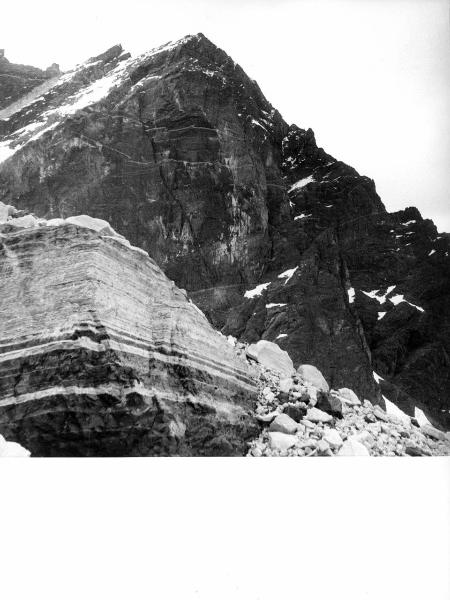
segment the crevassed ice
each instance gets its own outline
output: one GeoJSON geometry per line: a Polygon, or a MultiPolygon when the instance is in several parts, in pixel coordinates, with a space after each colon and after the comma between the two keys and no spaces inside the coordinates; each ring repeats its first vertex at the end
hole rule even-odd
{"type": "Polygon", "coordinates": [[[315,182],[315,180],[312,176],[308,176],[305,178],[301,179],[294,184],[289,188],[288,192],[291,192],[295,190],[300,189],[304,187],[310,183],[315,182]]]}
{"type": "Polygon", "coordinates": [[[270,285],[270,282],[269,282],[258,285],[254,289],[246,291],[243,296],[250,299],[256,296],[260,296],[265,289],[270,285]]]}

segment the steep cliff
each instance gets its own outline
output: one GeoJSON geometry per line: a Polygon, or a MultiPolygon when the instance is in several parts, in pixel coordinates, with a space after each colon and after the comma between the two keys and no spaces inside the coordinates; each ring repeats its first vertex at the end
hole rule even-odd
{"type": "Polygon", "coordinates": [[[317,365],[334,387],[351,386],[363,397],[382,404],[381,391],[412,415],[415,406],[423,406],[432,421],[449,425],[450,368],[449,259],[450,240],[413,209],[389,215],[376,192],[374,182],[318,148],[312,131],[288,125],[264,97],[259,88],[234,61],[199,33],[133,58],[116,46],[65,74],[43,97],[0,122],[0,198],[48,219],[83,213],[105,220],[134,244],[146,250],[164,272],[189,294],[216,327],[247,342],[268,338],[287,350],[295,362],[308,362],[317,365]]]}
{"type": "Polygon", "coordinates": [[[256,389],[247,364],[238,358],[223,336],[212,329],[205,317],[142,250],[131,246],[105,223],[82,216],[63,221],[46,221],[15,213],[0,227],[0,430],[5,437],[24,445],[35,456],[73,456],[228,455],[243,454],[248,449],[246,443],[257,431],[252,413],[256,389]]]}
{"type": "Polygon", "coordinates": [[[11,63],[4,55],[3,49],[0,55],[0,118],[3,118],[3,111],[4,109],[28,94],[34,89],[45,84],[46,81],[60,75],[59,66],[55,63],[45,70],[42,70],[31,66],[11,63]]]}

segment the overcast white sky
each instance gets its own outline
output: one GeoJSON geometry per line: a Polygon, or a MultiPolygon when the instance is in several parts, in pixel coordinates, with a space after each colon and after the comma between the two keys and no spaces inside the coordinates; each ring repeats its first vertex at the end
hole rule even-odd
{"type": "Polygon", "coordinates": [[[65,69],[119,42],[132,53],[138,53],[190,33],[202,32],[235,59],[260,86],[266,96],[287,121],[315,131],[318,143],[329,152],[375,180],[379,194],[389,211],[416,204],[425,217],[432,218],[440,230],[450,231],[450,115],[450,45],[448,0],[94,0],[65,3],[52,0],[18,1],[1,6],[0,43],[10,61],[44,66],[57,61],[65,69]]]}

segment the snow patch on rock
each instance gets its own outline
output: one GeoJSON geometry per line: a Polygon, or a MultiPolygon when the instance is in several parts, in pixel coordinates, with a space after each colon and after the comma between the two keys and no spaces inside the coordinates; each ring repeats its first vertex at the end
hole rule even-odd
{"type": "Polygon", "coordinates": [[[244,293],[244,297],[250,299],[261,295],[264,290],[270,285],[270,281],[259,285],[252,289],[253,290],[248,290],[244,293]]]}
{"type": "Polygon", "coordinates": [[[373,372],[373,377],[376,383],[380,384],[380,381],[385,381],[383,380],[385,379],[380,376],[374,371],[373,372]]]}
{"type": "Polygon", "coordinates": [[[409,425],[411,421],[410,417],[394,404],[390,401],[383,395],[383,399],[386,405],[386,414],[387,414],[398,419],[405,424],[409,425]]]}
{"type": "Polygon", "coordinates": [[[284,284],[285,286],[292,277],[294,275],[298,268],[298,265],[297,267],[290,269],[289,269],[278,275],[278,278],[281,279],[286,279],[286,280],[284,284]]]}
{"type": "Polygon", "coordinates": [[[410,302],[406,300],[405,299],[403,294],[398,294],[389,299],[394,305],[397,305],[403,302],[405,302],[416,309],[421,312],[425,312],[423,308],[410,302]]]}
{"type": "Polygon", "coordinates": [[[289,188],[288,193],[290,193],[294,191],[302,188],[311,183],[315,182],[315,180],[312,176],[308,176],[302,179],[301,179],[295,183],[289,188]]]}
{"type": "Polygon", "coordinates": [[[386,300],[390,293],[395,289],[396,285],[392,285],[394,286],[389,286],[386,291],[385,294],[379,294],[379,289],[376,289],[368,292],[361,290],[363,294],[364,294],[369,297],[376,300],[381,304],[383,304],[386,300]]]}

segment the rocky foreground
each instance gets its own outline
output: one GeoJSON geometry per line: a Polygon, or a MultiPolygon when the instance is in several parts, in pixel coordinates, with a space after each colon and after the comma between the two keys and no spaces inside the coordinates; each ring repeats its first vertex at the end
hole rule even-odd
{"type": "Polygon", "coordinates": [[[312,365],[300,365],[295,372],[288,355],[273,344],[262,342],[248,347],[237,345],[237,351],[254,365],[258,378],[258,400],[256,408],[257,418],[262,427],[261,434],[250,443],[248,455],[253,457],[270,456],[312,457],[318,456],[427,456],[450,455],[450,432],[445,433],[433,427],[420,409],[416,409],[416,417],[410,417],[384,398],[386,409],[367,400],[361,401],[353,391],[347,388],[331,391],[321,372],[312,365]]]}

